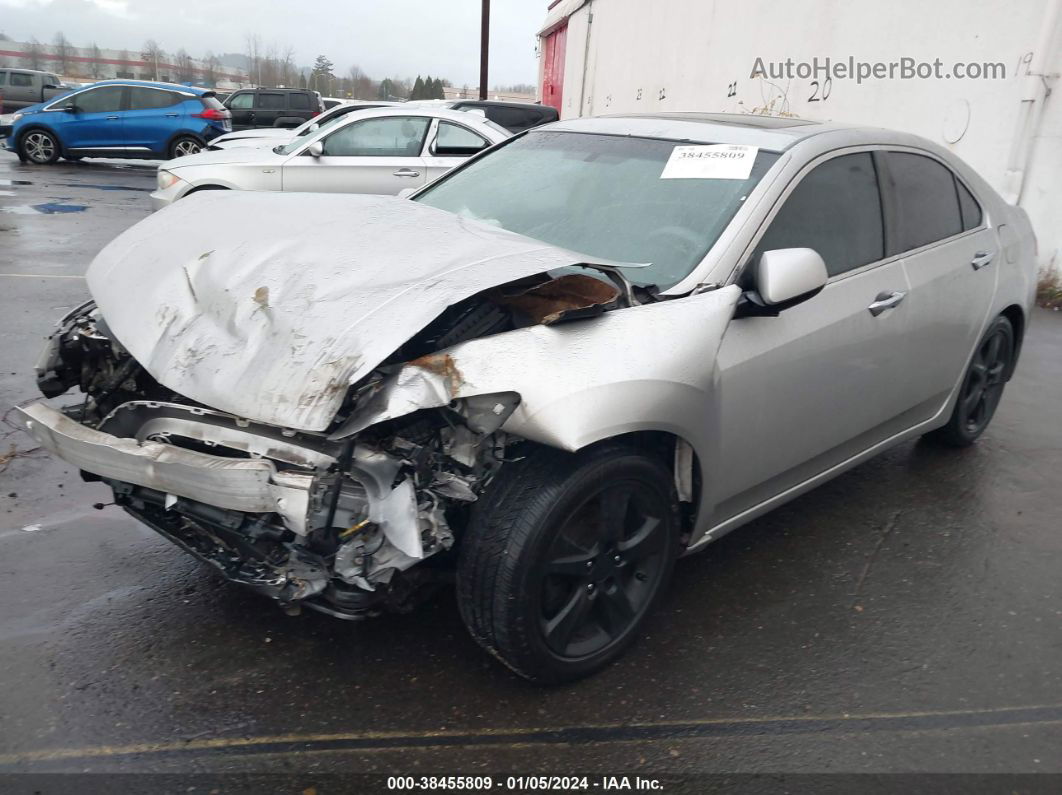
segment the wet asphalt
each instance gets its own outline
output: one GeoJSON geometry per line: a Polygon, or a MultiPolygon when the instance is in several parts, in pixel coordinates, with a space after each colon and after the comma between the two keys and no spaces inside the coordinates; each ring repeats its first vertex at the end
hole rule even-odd
{"type": "MultiPolygon", "coordinates": [[[[354,624],[315,614],[287,617],[269,602],[236,587],[112,507],[94,511],[92,503],[109,501],[105,487],[83,483],[69,466],[32,450],[29,438],[3,425],[0,434],[0,550],[0,771],[251,772],[301,776],[320,773],[477,774],[597,774],[907,772],[1062,773],[1062,313],[1036,311],[1017,373],[986,436],[973,449],[949,452],[920,442],[904,444],[721,540],[703,554],[680,562],[670,594],[643,638],[619,663],[589,681],[550,690],[528,685],[486,657],[465,633],[450,591],[410,614],[354,624]]],[[[87,296],[82,274],[95,253],[113,236],[148,214],[154,165],[93,162],[27,168],[0,151],[0,407],[36,397],[31,366],[54,319],[87,296]]]]}

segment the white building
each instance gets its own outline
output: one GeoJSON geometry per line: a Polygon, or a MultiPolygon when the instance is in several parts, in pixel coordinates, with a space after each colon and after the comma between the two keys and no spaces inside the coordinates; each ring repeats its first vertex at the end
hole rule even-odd
{"type": "Polygon", "coordinates": [[[854,122],[910,131],[949,147],[980,172],[1001,194],[1025,207],[1038,234],[1041,266],[1062,267],[1062,96],[1051,96],[1062,70],[1062,0],[894,0],[889,4],[868,0],[812,0],[784,3],[773,0],[556,0],[549,5],[539,42],[542,102],[556,106],[563,117],[629,112],[692,111],[787,114],[809,119],[854,122]],[[863,71],[863,80],[844,73],[863,71]]]}
{"type": "Polygon", "coordinates": [[[147,60],[141,53],[128,50],[68,47],[62,55],[56,53],[54,46],[37,43],[21,42],[5,39],[0,41],[0,67],[14,67],[55,72],[67,82],[88,82],[118,78],[168,82],[187,82],[229,90],[249,84],[249,78],[239,70],[191,58],[182,64],[176,63],[177,58],[171,54],[163,54],[159,59],[147,60]]]}

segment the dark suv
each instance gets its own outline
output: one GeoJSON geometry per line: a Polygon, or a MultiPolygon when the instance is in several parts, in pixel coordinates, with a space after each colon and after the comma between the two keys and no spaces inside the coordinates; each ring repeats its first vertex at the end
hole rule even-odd
{"type": "Polygon", "coordinates": [[[325,110],[318,92],[305,89],[267,88],[237,90],[228,95],[223,103],[231,111],[233,129],[238,130],[265,127],[296,127],[325,110]]]}
{"type": "Polygon", "coordinates": [[[557,110],[550,106],[541,104],[483,100],[456,100],[449,104],[451,108],[457,110],[475,110],[481,112],[491,121],[505,128],[514,134],[533,127],[557,121],[559,117],[557,110]]]}

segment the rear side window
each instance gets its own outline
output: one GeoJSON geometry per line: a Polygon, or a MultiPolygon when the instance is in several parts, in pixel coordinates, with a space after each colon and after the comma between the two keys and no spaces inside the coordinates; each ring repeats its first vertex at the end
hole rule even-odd
{"type": "Polygon", "coordinates": [[[216,110],[224,110],[225,106],[220,102],[216,96],[200,96],[199,99],[204,107],[216,110]]]}
{"type": "Polygon", "coordinates": [[[956,178],[956,184],[958,192],[964,232],[977,228],[981,225],[983,217],[982,211],[976,200],[963,183],[956,178]]]}
{"type": "Polygon", "coordinates": [[[229,107],[233,109],[251,109],[254,104],[254,97],[253,93],[242,93],[232,96],[229,103],[229,107]]]}
{"type": "Polygon", "coordinates": [[[440,156],[469,156],[486,148],[490,145],[488,141],[479,135],[461,126],[445,121],[440,121],[434,147],[434,153],[440,156]]]}
{"type": "Polygon", "coordinates": [[[166,108],[178,104],[181,100],[181,96],[173,92],[141,87],[130,87],[130,110],[145,110],[166,108]]]}
{"type": "Polygon", "coordinates": [[[266,110],[278,110],[285,109],[286,105],[285,100],[285,95],[280,93],[272,93],[260,92],[258,95],[258,108],[266,110]]]}
{"type": "Polygon", "coordinates": [[[0,86],[2,86],[6,84],[7,76],[7,72],[3,71],[0,71],[0,86]]]}
{"type": "Polygon", "coordinates": [[[309,96],[305,94],[297,93],[293,93],[289,95],[291,109],[302,110],[309,110],[311,107],[309,96]]]}
{"type": "Polygon", "coordinates": [[[829,275],[834,276],[881,259],[884,255],[884,237],[880,195],[874,163],[871,153],[859,153],[836,157],[816,167],[803,178],[786,200],[754,252],[754,262],[763,251],[788,248],[811,248],[818,252],[826,264],[829,275]]]}
{"type": "Polygon", "coordinates": [[[950,170],[932,158],[910,153],[890,152],[887,154],[891,186],[897,203],[896,232],[897,247],[893,254],[914,249],[960,233],[963,226],[955,180],[950,170]]]}
{"type": "Polygon", "coordinates": [[[13,72],[10,75],[10,86],[27,87],[32,86],[32,76],[28,74],[13,72]]]}

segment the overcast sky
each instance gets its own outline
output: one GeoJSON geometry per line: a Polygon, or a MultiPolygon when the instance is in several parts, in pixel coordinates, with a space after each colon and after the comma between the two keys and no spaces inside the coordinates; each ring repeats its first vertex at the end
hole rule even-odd
{"type": "MultiPolygon", "coordinates": [[[[146,39],[153,38],[169,53],[184,47],[195,58],[207,52],[246,52],[246,35],[257,33],[265,46],[275,42],[281,50],[292,46],[297,65],[309,65],[322,53],[333,61],[340,76],[356,63],[373,78],[427,74],[448,79],[456,85],[478,85],[480,0],[268,0],[0,0],[0,31],[15,40],[34,38],[49,44],[60,29],[75,46],[86,46],[94,41],[101,47],[139,51],[146,39]]],[[[536,83],[535,34],[545,17],[548,0],[492,0],[490,84],[536,83]]]]}

